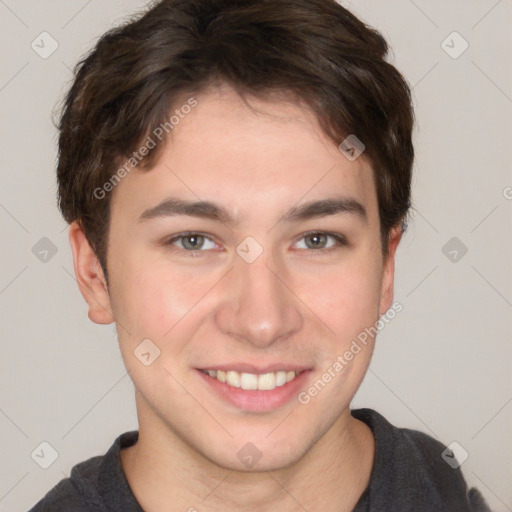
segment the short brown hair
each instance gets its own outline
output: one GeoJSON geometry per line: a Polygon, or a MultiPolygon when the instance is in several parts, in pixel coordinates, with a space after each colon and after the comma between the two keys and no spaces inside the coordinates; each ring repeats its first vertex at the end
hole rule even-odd
{"type": "MultiPolygon", "coordinates": [[[[410,206],[410,190],[413,159],[412,131],[414,119],[410,90],[403,76],[386,60],[388,45],[380,33],[369,27],[334,0],[160,0],[136,17],[104,34],[89,54],[76,65],[74,80],[65,98],[59,123],[58,192],[60,210],[68,223],[78,220],[106,275],[106,257],[110,212],[110,195],[98,200],[96,191],[111,179],[116,170],[155,129],[166,122],[179,97],[197,93],[216,82],[229,84],[241,95],[263,96],[272,92],[284,92],[313,109],[324,132],[337,144],[352,133],[365,144],[365,155],[372,164],[377,193],[383,249],[385,253],[390,229],[404,221],[410,206]]],[[[164,144],[159,144],[140,161],[139,169],[148,170],[154,165],[164,144]]]]}

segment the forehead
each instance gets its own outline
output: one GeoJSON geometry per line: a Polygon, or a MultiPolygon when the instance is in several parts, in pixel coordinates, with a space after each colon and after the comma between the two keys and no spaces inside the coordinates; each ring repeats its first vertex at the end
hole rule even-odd
{"type": "MultiPolygon", "coordinates": [[[[173,129],[166,145],[156,165],[149,171],[134,170],[116,186],[112,200],[113,215],[119,206],[135,215],[169,197],[181,197],[196,201],[201,200],[216,202],[226,207],[239,222],[256,214],[261,221],[268,214],[268,222],[273,219],[277,211],[298,203],[335,196],[352,198],[364,204],[369,217],[377,215],[377,201],[371,165],[362,156],[351,162],[339,150],[336,144],[324,134],[314,113],[307,108],[281,98],[267,99],[247,98],[249,105],[232,89],[226,86],[210,88],[194,96],[195,107],[181,110],[179,104],[174,105],[173,129]]],[[[184,96],[182,101],[185,106],[189,98],[184,96]]]]}

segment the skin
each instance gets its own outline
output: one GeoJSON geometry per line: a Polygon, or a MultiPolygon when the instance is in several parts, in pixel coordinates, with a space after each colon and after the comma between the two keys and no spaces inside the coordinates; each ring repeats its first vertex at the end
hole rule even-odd
{"type": "Polygon", "coordinates": [[[394,256],[402,232],[397,227],[390,232],[388,256],[382,256],[376,193],[370,163],[362,156],[350,162],[321,130],[313,113],[298,104],[275,99],[250,99],[250,109],[229,86],[212,87],[195,96],[199,104],[175,128],[156,166],[148,172],[133,171],[118,184],[113,193],[107,257],[109,278],[108,288],[97,258],[76,222],[69,229],[78,285],[89,306],[89,319],[100,324],[116,322],[122,357],[134,383],[139,424],[139,443],[121,452],[122,464],[132,491],[146,511],[174,510],[227,511],[352,510],[369,481],[375,450],[371,429],[351,416],[349,406],[367,371],[374,345],[374,339],[305,406],[295,399],[269,412],[254,412],[238,409],[210,391],[195,369],[242,361],[256,364],[283,362],[311,367],[304,391],[349,348],[352,341],[391,307],[393,298],[394,256]],[[221,203],[239,222],[235,227],[215,220],[176,216],[139,221],[140,214],[170,196],[221,203]],[[367,220],[350,212],[290,223],[279,220],[289,208],[302,202],[335,196],[352,197],[366,208],[367,220]],[[337,244],[329,237],[312,249],[303,233],[329,231],[344,235],[349,243],[327,254],[323,248],[337,244]],[[200,231],[209,235],[191,257],[182,240],[166,243],[173,236],[188,231],[200,231]],[[162,351],[150,366],[143,365],[132,352],[147,337],[162,351]],[[248,235],[255,238],[264,252],[250,265],[235,250],[248,235]],[[263,454],[260,460],[249,470],[236,454],[249,441],[263,454]]]}

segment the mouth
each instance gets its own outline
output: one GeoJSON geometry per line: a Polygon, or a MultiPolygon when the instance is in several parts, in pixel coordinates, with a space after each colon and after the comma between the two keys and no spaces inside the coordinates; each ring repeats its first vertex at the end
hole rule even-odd
{"type": "Polygon", "coordinates": [[[252,366],[241,365],[235,367],[211,368],[196,368],[196,373],[209,393],[213,393],[216,400],[220,398],[222,402],[229,404],[237,409],[256,412],[269,412],[296,401],[300,390],[306,386],[313,371],[308,368],[288,367],[282,368],[276,367],[272,368],[258,369],[252,366]]]}
{"type": "Polygon", "coordinates": [[[291,371],[281,370],[259,374],[235,371],[233,370],[226,371],[220,370],[211,370],[201,369],[200,371],[222,383],[234,388],[240,388],[244,390],[252,390],[269,391],[282,386],[296,378],[301,373],[306,370],[291,371]]]}

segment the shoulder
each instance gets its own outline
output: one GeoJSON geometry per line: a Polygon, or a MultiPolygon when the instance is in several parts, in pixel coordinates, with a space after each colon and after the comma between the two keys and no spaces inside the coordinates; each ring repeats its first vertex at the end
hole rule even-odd
{"type": "Polygon", "coordinates": [[[62,480],[43,497],[29,512],[106,512],[116,508],[118,502],[124,500],[129,503],[128,509],[133,510],[137,509],[136,503],[130,495],[129,487],[125,479],[120,460],[120,450],[135,443],[138,438],[138,431],[128,431],[118,436],[105,454],[92,457],[73,466],[70,477],[62,480]]]}
{"type": "Polygon", "coordinates": [[[56,485],[38,502],[28,512],[88,512],[95,511],[102,512],[105,510],[103,502],[97,494],[96,487],[102,464],[106,456],[94,456],[73,466],[70,477],[63,479],[56,485]]]}
{"type": "Polygon", "coordinates": [[[83,498],[72,482],[70,478],[66,478],[62,480],[54,487],[39,501],[28,511],[31,512],[88,512],[91,510],[88,505],[84,502],[83,498]]]}
{"type": "Polygon", "coordinates": [[[453,451],[446,445],[423,432],[406,428],[397,428],[405,444],[415,450],[417,459],[425,469],[429,479],[443,498],[460,507],[465,506],[469,512],[492,512],[478,489],[474,487],[469,490],[453,451]]]}
{"type": "Polygon", "coordinates": [[[399,495],[409,503],[424,503],[436,510],[475,512],[491,512],[479,491],[475,487],[469,490],[458,463],[448,464],[449,459],[453,460],[453,454],[446,445],[426,433],[413,429],[396,427],[380,414],[372,409],[358,409],[351,412],[354,417],[366,423],[372,429],[376,442],[376,448],[374,468],[371,478],[379,481],[374,486],[381,492],[386,486],[388,499],[394,499],[399,495]]]}

